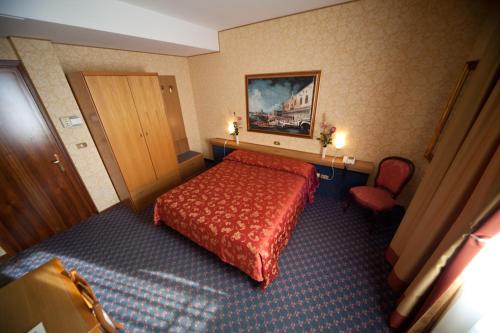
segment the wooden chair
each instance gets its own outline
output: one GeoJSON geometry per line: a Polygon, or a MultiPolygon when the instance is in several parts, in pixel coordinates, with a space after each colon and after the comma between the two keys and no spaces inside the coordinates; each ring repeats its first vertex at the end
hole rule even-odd
{"type": "Polygon", "coordinates": [[[415,168],[413,162],[405,158],[394,156],[383,158],[379,165],[378,171],[373,188],[370,186],[362,186],[352,187],[349,191],[349,197],[344,207],[344,213],[350,205],[353,200],[361,206],[370,209],[373,213],[375,220],[380,213],[391,211],[396,204],[395,199],[413,176],[415,168]]]}

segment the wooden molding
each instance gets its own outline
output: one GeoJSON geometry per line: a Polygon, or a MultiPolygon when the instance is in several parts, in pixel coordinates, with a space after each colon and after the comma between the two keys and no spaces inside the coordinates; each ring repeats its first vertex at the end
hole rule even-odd
{"type": "Polygon", "coordinates": [[[467,61],[465,65],[459,80],[452,93],[446,105],[439,121],[435,129],[432,137],[425,151],[424,156],[430,163],[433,157],[433,152],[435,147],[444,128],[454,106],[460,94],[464,84],[470,73],[472,71],[476,68],[479,61],[475,60],[473,61],[467,61]]]}
{"type": "Polygon", "coordinates": [[[175,76],[167,75],[159,76],[159,82],[164,103],[167,118],[171,131],[176,152],[176,154],[181,154],[190,150],[185,128],[178,92],[175,76]]]}
{"type": "MultiPolygon", "coordinates": [[[[323,159],[319,153],[317,154],[282,148],[244,142],[240,142],[238,146],[234,140],[227,140],[219,138],[213,138],[209,140],[210,145],[223,146],[233,149],[237,149],[258,152],[276,155],[299,160],[310,163],[330,167],[332,166],[332,160],[333,156],[327,156],[323,159]]],[[[374,163],[366,161],[356,160],[355,164],[345,166],[342,162],[342,157],[337,156],[333,164],[334,168],[342,168],[346,167],[348,170],[367,174],[371,174],[374,169],[374,163]]]]}
{"type": "Polygon", "coordinates": [[[82,71],[84,72],[79,72],[84,76],[158,76],[158,73],[152,72],[118,72],[98,71],[82,71]]]}

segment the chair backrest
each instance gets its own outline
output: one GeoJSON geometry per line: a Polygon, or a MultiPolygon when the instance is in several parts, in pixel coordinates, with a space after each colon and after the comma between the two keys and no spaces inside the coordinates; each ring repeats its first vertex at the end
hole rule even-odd
{"type": "Polygon", "coordinates": [[[375,181],[375,186],[384,188],[385,189],[392,193],[393,197],[396,197],[413,176],[415,167],[412,161],[401,157],[393,156],[385,158],[380,162],[378,172],[375,181]]]}

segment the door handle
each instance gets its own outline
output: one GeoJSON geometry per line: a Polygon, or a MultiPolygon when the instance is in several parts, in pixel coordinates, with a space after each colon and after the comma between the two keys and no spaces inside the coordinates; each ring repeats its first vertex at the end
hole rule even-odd
{"type": "Polygon", "coordinates": [[[52,163],[58,165],[61,171],[64,172],[65,170],[63,165],[62,165],[60,160],[58,154],[55,153],[53,156],[54,156],[55,160],[52,161],[52,163]]]}

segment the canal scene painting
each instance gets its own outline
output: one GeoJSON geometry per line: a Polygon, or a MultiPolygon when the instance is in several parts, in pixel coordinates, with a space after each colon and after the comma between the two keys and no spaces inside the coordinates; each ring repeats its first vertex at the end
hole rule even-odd
{"type": "Polygon", "coordinates": [[[319,71],[307,72],[283,73],[273,74],[251,75],[246,75],[247,121],[247,130],[251,131],[303,137],[312,137],[319,84],[320,75],[319,71]]]}

